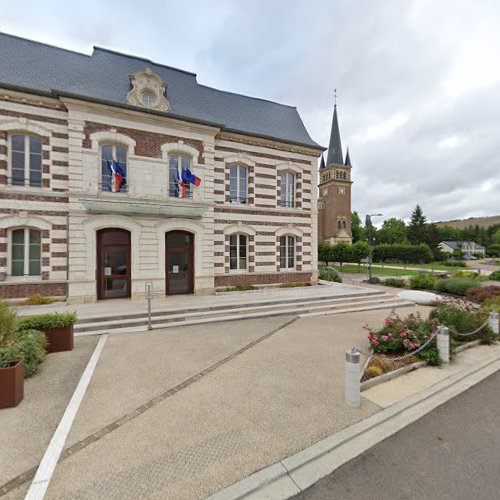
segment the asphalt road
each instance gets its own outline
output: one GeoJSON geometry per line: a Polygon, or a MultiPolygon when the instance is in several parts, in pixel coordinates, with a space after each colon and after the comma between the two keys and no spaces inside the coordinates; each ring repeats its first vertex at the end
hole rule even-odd
{"type": "Polygon", "coordinates": [[[441,406],[408,427],[380,443],[362,455],[352,460],[299,495],[295,499],[390,500],[396,499],[463,500],[491,500],[500,498],[500,370],[482,382],[441,406]]]}

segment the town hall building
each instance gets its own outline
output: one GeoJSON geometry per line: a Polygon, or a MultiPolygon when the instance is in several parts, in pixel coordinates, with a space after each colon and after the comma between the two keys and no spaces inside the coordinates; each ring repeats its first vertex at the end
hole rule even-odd
{"type": "Polygon", "coordinates": [[[90,56],[0,33],[0,298],[17,299],[38,293],[79,303],[118,298],[143,298],[146,282],[152,282],[155,296],[178,294],[209,294],[218,289],[242,284],[275,285],[290,282],[317,283],[317,160],[324,149],[310,138],[295,107],[214,89],[198,83],[196,75],[144,59],[96,47],[90,56]]]}

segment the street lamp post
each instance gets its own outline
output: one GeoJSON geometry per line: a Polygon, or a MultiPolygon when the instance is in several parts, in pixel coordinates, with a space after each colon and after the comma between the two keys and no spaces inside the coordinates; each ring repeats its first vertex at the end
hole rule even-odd
{"type": "Polygon", "coordinates": [[[372,241],[373,241],[371,217],[376,217],[383,216],[383,214],[367,214],[365,221],[365,226],[367,230],[367,241],[369,245],[368,264],[368,280],[371,281],[372,277],[372,241]]]}

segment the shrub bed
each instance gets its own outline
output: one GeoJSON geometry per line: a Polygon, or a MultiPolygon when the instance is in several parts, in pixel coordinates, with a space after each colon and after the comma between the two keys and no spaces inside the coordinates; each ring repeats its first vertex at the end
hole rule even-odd
{"type": "Polygon", "coordinates": [[[320,271],[319,275],[319,279],[327,281],[337,282],[340,283],[342,282],[342,278],[338,272],[337,272],[333,269],[329,268],[325,268],[320,271]]]}
{"type": "MultiPolygon", "coordinates": [[[[397,314],[385,319],[385,324],[381,329],[373,330],[366,325],[365,328],[368,332],[368,339],[374,353],[382,353],[395,355],[397,357],[413,352],[424,344],[430,337],[435,330],[437,323],[433,318],[425,320],[418,314],[411,314],[405,318],[400,318],[397,314]]],[[[437,350],[436,343],[433,341],[415,356],[434,365],[439,365],[441,362],[437,350]]]]}
{"type": "Polygon", "coordinates": [[[447,326],[452,340],[455,344],[468,342],[479,339],[484,343],[491,343],[494,339],[494,335],[489,327],[485,327],[476,334],[464,337],[459,335],[472,332],[481,326],[487,318],[483,318],[480,312],[469,305],[465,303],[456,303],[452,304],[443,304],[438,306],[431,311],[430,318],[434,319],[440,324],[447,326]]]}
{"type": "Polygon", "coordinates": [[[491,274],[489,276],[489,280],[496,281],[500,281],[500,270],[496,270],[491,274]]]}
{"type": "Polygon", "coordinates": [[[485,287],[472,287],[467,290],[465,294],[466,298],[471,301],[477,303],[483,303],[487,299],[495,297],[500,297],[500,286],[493,285],[485,287]]]}
{"type": "Polygon", "coordinates": [[[431,274],[426,273],[423,273],[410,277],[410,287],[413,289],[419,289],[430,290],[434,289],[435,281],[436,283],[436,278],[431,274]]]}
{"type": "Polygon", "coordinates": [[[435,282],[435,286],[434,288],[436,291],[450,293],[455,295],[464,296],[467,290],[472,287],[476,287],[478,283],[476,280],[468,278],[449,278],[447,279],[439,279],[435,282]]]}
{"type": "Polygon", "coordinates": [[[24,360],[24,376],[28,377],[36,373],[46,354],[47,342],[44,333],[35,329],[27,328],[23,330],[16,329],[17,325],[16,313],[6,304],[0,301],[0,368],[6,368],[20,360],[24,360]]]}
{"type": "Polygon", "coordinates": [[[406,282],[404,279],[392,278],[388,278],[383,281],[383,285],[399,288],[403,288],[406,286],[406,282]]]}

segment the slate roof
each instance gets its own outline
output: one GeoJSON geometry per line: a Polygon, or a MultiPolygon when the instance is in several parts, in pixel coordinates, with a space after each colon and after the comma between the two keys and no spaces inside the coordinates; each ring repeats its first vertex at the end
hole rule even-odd
{"type": "Polygon", "coordinates": [[[341,141],[338,120],[337,109],[337,105],[335,104],[330,138],[326,165],[329,166],[332,164],[343,165],[344,161],[343,157],[341,141]]]}
{"type": "Polygon", "coordinates": [[[474,245],[476,249],[480,249],[481,250],[485,248],[481,245],[473,241],[460,241],[450,240],[446,240],[442,242],[441,243],[445,244],[451,248],[455,250],[458,249],[462,249],[466,243],[469,247],[470,246],[474,245]]]}
{"type": "MultiPolygon", "coordinates": [[[[162,114],[190,121],[218,126],[222,129],[311,147],[325,150],[311,139],[295,107],[215,89],[198,84],[196,74],[155,63],[149,60],[95,47],[91,56],[86,55],[6,34],[0,32],[0,87],[10,88],[47,95],[70,96],[123,107],[132,107],[127,104],[127,95],[131,88],[129,75],[149,67],[163,79],[167,86],[166,96],[171,105],[171,110],[162,114]]],[[[141,107],[141,111],[159,113],[141,107]]]]}

